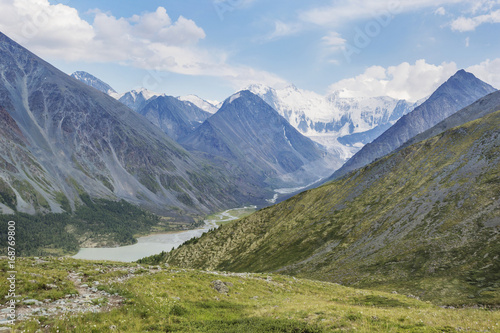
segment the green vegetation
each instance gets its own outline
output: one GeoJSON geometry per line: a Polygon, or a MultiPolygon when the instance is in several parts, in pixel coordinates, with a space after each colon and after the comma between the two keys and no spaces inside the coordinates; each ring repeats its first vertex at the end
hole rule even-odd
{"type": "Polygon", "coordinates": [[[12,210],[16,210],[17,200],[15,193],[7,182],[5,182],[1,177],[0,180],[0,202],[6,205],[12,209],[12,210]]]}
{"type": "Polygon", "coordinates": [[[26,201],[32,203],[35,207],[39,207],[46,210],[50,210],[50,206],[47,201],[40,192],[35,189],[27,180],[13,180],[12,185],[17,191],[22,198],[26,201]]]}
{"type": "MultiPolygon", "coordinates": [[[[16,246],[17,254],[22,256],[35,255],[56,255],[76,253],[82,243],[87,242],[98,245],[109,246],[120,244],[133,244],[135,240],[134,235],[138,233],[144,233],[152,230],[160,224],[160,217],[145,211],[123,200],[119,201],[113,201],[102,199],[91,199],[87,194],[81,194],[82,203],[73,213],[31,215],[22,213],[16,213],[12,215],[0,215],[0,219],[2,227],[0,231],[0,253],[5,253],[7,246],[7,222],[11,220],[16,221],[16,246]]],[[[168,226],[163,226],[162,231],[169,231],[168,226]]]]}
{"type": "Polygon", "coordinates": [[[234,221],[249,216],[256,211],[256,206],[247,207],[231,209],[218,213],[207,216],[206,219],[215,221],[216,224],[220,226],[234,221]]]}
{"type": "MultiPolygon", "coordinates": [[[[22,257],[18,262],[18,294],[23,299],[31,297],[41,301],[47,298],[52,300],[65,298],[64,293],[75,294],[68,271],[82,277],[82,283],[91,284],[97,280],[100,289],[124,298],[120,306],[108,307],[108,296],[95,299],[91,304],[102,306],[101,313],[69,314],[61,316],[38,316],[29,321],[19,321],[14,329],[18,331],[34,332],[38,330],[46,332],[156,332],[311,332],[444,332],[467,331],[499,331],[500,312],[482,309],[446,309],[402,295],[356,289],[325,282],[297,279],[281,275],[261,274],[237,274],[213,273],[162,266],[143,266],[136,264],[122,264],[107,262],[92,262],[69,259],[44,258],[40,261],[22,257]],[[37,279],[37,284],[29,284],[32,279],[37,279]],[[224,285],[225,290],[216,287],[224,285]],[[52,289],[46,290],[49,283],[52,289]]],[[[6,279],[6,266],[1,265],[0,279],[6,279]]],[[[0,298],[6,296],[6,286],[0,286],[0,298]]]]}
{"type": "Polygon", "coordinates": [[[447,305],[480,304],[495,306],[500,305],[500,242],[498,230],[500,226],[500,111],[396,152],[342,178],[316,189],[304,192],[288,200],[205,234],[197,241],[186,244],[167,254],[166,262],[176,266],[238,272],[276,272],[359,287],[413,294],[425,300],[447,305]]]}
{"type": "Polygon", "coordinates": [[[66,212],[71,212],[71,208],[70,203],[67,197],[61,192],[56,192],[55,195],[55,199],[60,205],[62,209],[66,212]]]}

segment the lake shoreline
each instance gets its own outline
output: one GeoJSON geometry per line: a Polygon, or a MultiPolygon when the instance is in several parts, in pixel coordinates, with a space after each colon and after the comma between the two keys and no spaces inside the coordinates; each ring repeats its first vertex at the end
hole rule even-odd
{"type": "Polygon", "coordinates": [[[168,252],[194,237],[201,237],[203,233],[207,232],[212,229],[219,227],[218,223],[232,221],[239,219],[243,211],[256,210],[256,206],[245,207],[230,209],[216,214],[210,215],[217,218],[204,220],[205,225],[199,228],[180,231],[157,232],[144,236],[138,237],[135,244],[123,246],[104,248],[81,248],[76,255],[71,257],[75,259],[90,260],[107,260],[121,262],[133,262],[148,256],[154,255],[164,251],[168,252]]]}

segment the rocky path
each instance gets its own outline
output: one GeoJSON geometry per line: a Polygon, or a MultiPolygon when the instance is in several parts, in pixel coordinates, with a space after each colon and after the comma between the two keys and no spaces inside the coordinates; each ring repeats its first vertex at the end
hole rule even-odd
{"type": "MultiPolygon", "coordinates": [[[[16,322],[44,317],[64,316],[88,313],[94,313],[105,312],[120,306],[125,299],[116,293],[112,294],[98,288],[103,283],[98,281],[87,282],[83,272],[78,272],[72,271],[68,273],[68,279],[75,285],[76,293],[67,295],[63,298],[56,300],[47,299],[42,301],[34,299],[25,298],[18,301],[16,308],[16,322]]],[[[107,281],[106,284],[116,282],[120,283],[140,274],[136,274],[138,270],[144,271],[143,267],[139,265],[136,267],[127,267],[115,266],[110,271],[127,271],[127,274],[107,281]]],[[[4,303],[0,307],[0,331],[10,331],[10,327],[7,326],[7,315],[10,311],[4,303]]],[[[57,286],[52,287],[57,288],[57,286]]]]}

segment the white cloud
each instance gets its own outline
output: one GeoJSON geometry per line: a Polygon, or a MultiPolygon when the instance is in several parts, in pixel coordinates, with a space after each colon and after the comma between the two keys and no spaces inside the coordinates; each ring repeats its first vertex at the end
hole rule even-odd
{"type": "MultiPolygon", "coordinates": [[[[24,46],[41,56],[72,61],[105,62],[117,62],[121,64],[151,70],[160,70],[189,75],[205,75],[226,78],[237,88],[250,83],[260,82],[271,85],[283,84],[284,80],[273,74],[243,66],[227,64],[227,54],[220,50],[208,50],[197,46],[198,42],[206,37],[205,31],[193,21],[181,16],[176,20],[171,19],[164,8],[160,7],[154,12],[137,15],[127,18],[118,18],[98,10],[91,11],[95,18],[91,24],[81,18],[77,10],[64,4],[51,5],[48,0],[0,0],[0,30],[24,46]]],[[[252,1],[243,1],[242,4],[248,4],[252,1]]]]}
{"type": "Polygon", "coordinates": [[[347,41],[337,32],[331,31],[333,32],[330,32],[325,36],[322,39],[323,44],[332,52],[335,52],[343,50],[347,41]]]}
{"type": "Polygon", "coordinates": [[[274,30],[264,38],[267,40],[272,40],[280,38],[294,35],[302,31],[302,25],[297,23],[286,23],[279,20],[274,21],[274,30]]]}
{"type": "Polygon", "coordinates": [[[500,23],[500,9],[486,14],[468,18],[462,16],[458,18],[451,22],[451,30],[462,32],[475,30],[479,25],[486,23],[500,23]]]}
{"type": "MultiPolygon", "coordinates": [[[[341,0],[339,1],[331,1],[330,5],[314,8],[300,14],[300,19],[304,21],[316,24],[322,26],[336,26],[349,21],[354,21],[359,19],[372,18],[377,18],[382,19],[405,12],[431,7],[436,7],[447,4],[462,3],[472,3],[475,1],[467,0],[411,0],[399,1],[387,0],[383,1],[377,0],[341,0]]],[[[439,13],[442,10],[438,9],[439,13]]]]}
{"type": "Polygon", "coordinates": [[[406,62],[386,68],[379,66],[373,66],[366,69],[364,73],[353,78],[342,80],[333,84],[329,88],[330,92],[338,91],[342,97],[365,97],[388,96],[399,99],[405,99],[409,101],[416,101],[429,95],[451,76],[456,73],[457,67],[455,63],[448,63],[444,62],[440,65],[427,64],[425,60],[417,60],[413,65],[406,62]]]}
{"type": "Polygon", "coordinates": [[[487,83],[498,89],[500,88],[500,58],[492,60],[487,60],[477,65],[474,65],[467,68],[466,71],[473,73],[477,77],[487,83]]]}
{"type": "Polygon", "coordinates": [[[492,10],[494,6],[500,4],[500,1],[496,0],[476,0],[472,1],[470,13],[475,14],[479,12],[487,12],[492,10]]]}
{"type": "Polygon", "coordinates": [[[469,47],[470,43],[470,38],[468,37],[466,37],[465,42],[465,46],[468,47],[469,47]]]}
{"type": "Polygon", "coordinates": [[[434,12],[437,16],[438,15],[442,16],[446,14],[446,10],[442,7],[440,7],[434,12]]]}

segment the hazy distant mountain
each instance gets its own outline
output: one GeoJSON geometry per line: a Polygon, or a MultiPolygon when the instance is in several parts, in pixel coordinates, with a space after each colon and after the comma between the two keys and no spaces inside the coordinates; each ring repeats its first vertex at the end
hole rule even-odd
{"type": "Polygon", "coordinates": [[[111,86],[94,76],[86,72],[82,71],[78,71],[73,73],[70,76],[98,90],[106,94],[111,95],[117,96],[118,94],[111,86]]]}
{"type": "Polygon", "coordinates": [[[348,98],[340,97],[338,92],[325,97],[310,91],[299,89],[294,86],[289,86],[283,89],[275,89],[262,85],[252,85],[248,89],[259,96],[270,105],[292,125],[304,135],[324,145],[337,151],[340,157],[347,159],[365,144],[370,142],[392,125],[402,116],[415,108],[421,101],[414,103],[409,103],[403,100],[398,100],[388,97],[358,98],[348,98]]]}
{"type": "Polygon", "coordinates": [[[277,185],[286,185],[306,184],[319,178],[328,170],[323,162],[324,152],[320,146],[302,135],[272,108],[259,97],[249,91],[241,91],[227,99],[217,113],[209,118],[191,134],[179,141],[188,149],[205,152],[214,156],[220,156],[248,170],[249,173],[257,174],[268,183],[277,185]]]}
{"type": "Polygon", "coordinates": [[[491,86],[476,78],[473,74],[460,70],[437,89],[425,102],[410,113],[404,116],[385,132],[371,143],[365,146],[333,174],[332,178],[338,178],[352,170],[359,168],[368,164],[378,158],[388,154],[402,145],[413,137],[425,131],[456,112],[480,98],[496,90],[491,86]]]}
{"type": "Polygon", "coordinates": [[[262,191],[240,180],[233,180],[227,171],[215,167],[207,161],[191,155],[150,122],[111,97],[68,76],[20,46],[0,33],[0,103],[4,124],[12,124],[7,127],[0,128],[0,141],[3,146],[0,156],[0,177],[3,183],[0,189],[0,196],[4,206],[27,212],[62,211],[63,202],[69,202],[73,208],[81,193],[89,193],[92,197],[121,198],[160,211],[171,211],[174,207],[186,211],[201,212],[258,200],[262,191]],[[16,206],[11,206],[12,200],[13,192],[16,199],[16,206]]]}
{"type": "Polygon", "coordinates": [[[162,129],[166,133],[175,140],[182,138],[191,133],[205,121],[212,114],[201,109],[192,103],[187,101],[182,101],[174,97],[168,96],[158,96],[150,99],[144,107],[137,112],[143,115],[155,125],[162,129]]]}
{"type": "Polygon", "coordinates": [[[141,110],[147,103],[151,98],[156,97],[162,95],[157,93],[152,92],[144,88],[137,90],[133,90],[125,93],[118,96],[118,100],[133,110],[137,112],[141,110]]]}
{"type": "Polygon", "coordinates": [[[203,110],[212,114],[216,112],[219,108],[220,107],[219,102],[213,101],[208,101],[201,98],[195,95],[188,95],[186,96],[181,96],[177,97],[179,100],[184,101],[190,102],[198,107],[203,110]]]}

